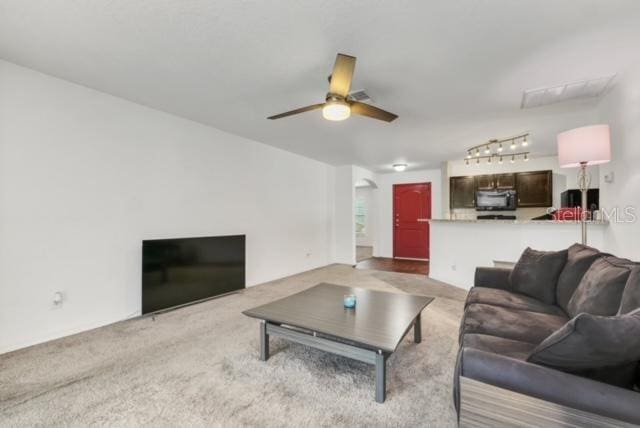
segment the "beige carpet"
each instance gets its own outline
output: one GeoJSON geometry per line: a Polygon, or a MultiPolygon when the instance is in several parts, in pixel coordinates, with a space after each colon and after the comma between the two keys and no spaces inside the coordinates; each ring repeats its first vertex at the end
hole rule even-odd
{"type": "Polygon", "coordinates": [[[262,427],[369,426],[455,426],[451,387],[457,344],[457,333],[465,291],[416,275],[359,270],[343,265],[334,265],[247,289],[241,293],[166,313],[155,318],[148,317],[131,320],[0,356],[0,426],[258,426],[262,427]],[[272,356],[266,363],[258,360],[258,321],[242,316],[241,311],[320,283],[329,282],[391,291],[421,293],[437,298],[423,313],[423,342],[415,345],[410,333],[388,362],[387,400],[383,405],[374,402],[374,372],[372,366],[272,338],[271,345],[272,356]]]}

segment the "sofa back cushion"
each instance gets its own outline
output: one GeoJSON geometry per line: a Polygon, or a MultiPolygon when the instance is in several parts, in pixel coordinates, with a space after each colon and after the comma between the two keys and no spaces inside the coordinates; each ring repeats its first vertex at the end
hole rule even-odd
{"type": "Polygon", "coordinates": [[[559,276],[566,263],[568,250],[556,251],[540,251],[534,250],[528,247],[523,253],[510,274],[510,281],[514,292],[520,293],[537,299],[548,304],[554,304],[556,299],[556,287],[559,276]]]}
{"type": "Polygon", "coordinates": [[[568,304],[574,292],[578,286],[582,278],[594,261],[603,255],[596,249],[585,245],[575,244],[568,248],[567,262],[559,276],[556,291],[556,304],[562,308],[566,312],[568,312],[568,304]]]}
{"type": "Polygon", "coordinates": [[[569,321],[561,328],[549,336],[534,349],[528,357],[527,361],[537,364],[553,367],[564,371],[596,377],[602,381],[622,386],[631,387],[634,381],[634,375],[640,356],[640,308],[625,315],[606,317],[582,313],[569,321]]]}
{"type": "Polygon", "coordinates": [[[634,267],[632,270],[625,285],[618,314],[622,315],[640,308],[640,267],[634,267]]]}
{"type": "Polygon", "coordinates": [[[610,316],[618,313],[624,289],[628,278],[633,267],[629,260],[606,256],[599,258],[592,264],[583,277],[568,303],[567,312],[571,318],[581,313],[586,313],[594,315],[610,316]]]}

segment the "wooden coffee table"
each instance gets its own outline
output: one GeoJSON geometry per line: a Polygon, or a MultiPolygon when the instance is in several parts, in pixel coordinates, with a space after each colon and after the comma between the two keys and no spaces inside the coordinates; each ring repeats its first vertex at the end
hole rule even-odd
{"type": "Polygon", "coordinates": [[[375,291],[367,289],[322,283],[303,291],[273,302],[244,311],[245,315],[262,320],[260,327],[260,358],[265,362],[269,357],[269,335],[278,336],[302,344],[374,365],[376,372],[375,398],[377,402],[384,402],[386,395],[386,361],[412,327],[414,328],[414,343],[421,343],[421,311],[434,300],[430,297],[375,291]],[[354,294],[357,298],[356,308],[350,309],[343,308],[343,297],[347,294],[354,294]]]}

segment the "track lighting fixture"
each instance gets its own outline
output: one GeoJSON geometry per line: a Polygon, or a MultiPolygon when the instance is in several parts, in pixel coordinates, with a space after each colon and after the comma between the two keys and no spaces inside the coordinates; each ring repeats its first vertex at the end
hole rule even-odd
{"type": "Polygon", "coordinates": [[[487,164],[492,164],[494,155],[497,159],[497,164],[503,164],[504,145],[507,144],[511,152],[507,156],[511,155],[510,163],[514,163],[516,157],[523,156],[523,161],[528,161],[528,156],[529,152],[525,151],[516,151],[519,143],[522,147],[526,147],[530,144],[528,140],[529,132],[523,133],[508,138],[500,139],[493,139],[478,145],[468,148],[465,155],[466,164],[469,165],[468,159],[477,158],[476,165],[480,165],[480,159],[487,159],[487,164]]]}

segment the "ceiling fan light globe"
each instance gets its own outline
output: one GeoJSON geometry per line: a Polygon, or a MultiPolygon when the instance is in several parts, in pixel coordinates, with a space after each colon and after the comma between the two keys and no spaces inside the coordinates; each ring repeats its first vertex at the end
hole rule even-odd
{"type": "Polygon", "coordinates": [[[334,121],[340,121],[345,120],[349,118],[351,114],[351,108],[348,103],[343,101],[335,100],[333,101],[328,101],[322,109],[322,113],[323,117],[327,120],[334,121]]]}

